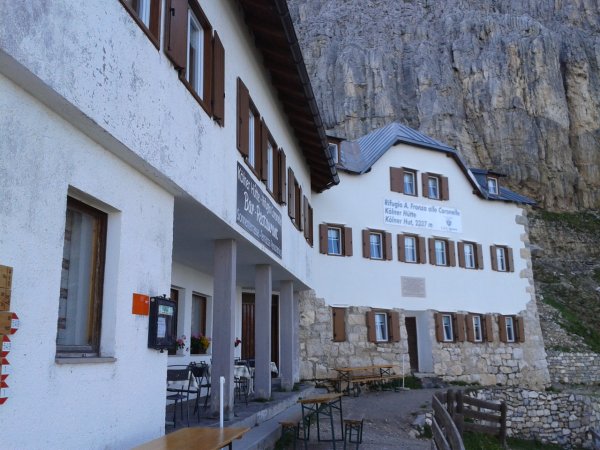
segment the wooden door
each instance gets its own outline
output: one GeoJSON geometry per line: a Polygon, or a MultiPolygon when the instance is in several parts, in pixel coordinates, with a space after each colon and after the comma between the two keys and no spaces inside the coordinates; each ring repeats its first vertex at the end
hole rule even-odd
{"type": "Polygon", "coordinates": [[[405,324],[407,332],[407,340],[411,371],[418,371],[419,366],[418,355],[417,328],[416,321],[416,317],[405,317],[405,324]]]}
{"type": "MultiPolygon", "coordinates": [[[[242,351],[241,355],[242,359],[255,359],[255,294],[251,293],[242,293],[242,351]]],[[[272,300],[271,329],[271,359],[279,368],[279,319],[278,296],[273,295],[272,300]]]]}
{"type": "Polygon", "coordinates": [[[275,363],[279,369],[279,315],[278,300],[278,296],[272,295],[272,304],[271,327],[271,361],[275,363]]]}

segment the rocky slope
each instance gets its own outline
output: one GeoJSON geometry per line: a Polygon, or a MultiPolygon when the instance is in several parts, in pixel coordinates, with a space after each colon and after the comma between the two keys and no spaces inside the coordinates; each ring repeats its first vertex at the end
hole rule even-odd
{"type": "Polygon", "coordinates": [[[396,119],[458,148],[472,166],[487,167],[508,173],[514,187],[538,200],[543,207],[565,210],[600,207],[600,4],[594,0],[288,0],[324,121],[330,133],[341,137],[354,138],[396,119]]]}

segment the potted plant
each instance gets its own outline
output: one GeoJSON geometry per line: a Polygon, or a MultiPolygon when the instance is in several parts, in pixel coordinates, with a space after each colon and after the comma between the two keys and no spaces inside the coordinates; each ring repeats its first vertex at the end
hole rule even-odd
{"type": "Polygon", "coordinates": [[[191,338],[191,354],[205,354],[210,346],[210,338],[207,337],[200,333],[201,334],[193,334],[191,338]]]}

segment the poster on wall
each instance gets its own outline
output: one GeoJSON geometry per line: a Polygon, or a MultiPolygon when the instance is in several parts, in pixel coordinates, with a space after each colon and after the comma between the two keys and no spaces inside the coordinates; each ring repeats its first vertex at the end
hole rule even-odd
{"type": "Polygon", "coordinates": [[[384,199],[384,223],[386,224],[424,229],[457,233],[462,233],[462,222],[461,211],[456,208],[449,207],[444,205],[430,205],[398,200],[384,199]]]}
{"type": "Polygon", "coordinates": [[[243,166],[238,161],[237,168],[237,203],[236,220],[238,224],[276,255],[281,258],[282,252],[282,241],[281,237],[282,225],[282,217],[280,212],[269,197],[253,179],[243,166]]]}

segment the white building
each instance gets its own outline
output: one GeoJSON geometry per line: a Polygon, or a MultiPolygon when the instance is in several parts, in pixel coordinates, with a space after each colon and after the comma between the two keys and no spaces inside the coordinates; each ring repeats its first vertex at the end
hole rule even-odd
{"type": "Polygon", "coordinates": [[[423,373],[456,380],[486,384],[547,383],[548,376],[542,339],[536,312],[524,206],[534,202],[503,187],[502,175],[482,170],[469,170],[455,150],[405,126],[394,122],[355,141],[344,141],[331,148],[337,153],[340,186],[315,196],[315,226],[319,230],[315,250],[315,296],[305,296],[301,308],[302,378],[335,376],[334,367],[394,363],[398,371],[423,373]]]}
{"type": "Polygon", "coordinates": [[[338,182],[335,167],[329,162],[325,135],[284,0],[166,0],[40,1],[1,1],[0,43],[0,265],[13,268],[12,281],[0,294],[22,321],[6,357],[12,368],[0,396],[7,399],[0,407],[3,448],[127,448],[162,435],[165,428],[165,384],[167,365],[212,358],[212,377],[226,376],[225,406],[227,416],[233,415],[233,356],[256,357],[256,395],[270,396],[270,361],[276,360],[283,386],[289,388],[298,380],[297,293],[312,286],[312,191],[319,192],[338,182]],[[148,315],[133,313],[133,294],[170,296],[178,301],[177,336],[187,336],[185,347],[172,356],[148,348],[148,315]],[[213,339],[206,355],[190,355],[190,334],[202,332],[213,339]],[[242,338],[242,347],[234,347],[235,338],[242,338]]]}

